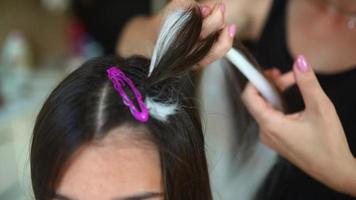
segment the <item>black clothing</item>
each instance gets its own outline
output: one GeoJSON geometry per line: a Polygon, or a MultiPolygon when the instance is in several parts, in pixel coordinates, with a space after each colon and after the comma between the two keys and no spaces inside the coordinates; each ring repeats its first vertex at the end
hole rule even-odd
{"type": "MultiPolygon", "coordinates": [[[[312,178],[281,157],[269,174],[257,195],[257,199],[266,200],[341,200],[355,199],[332,190],[312,178]]],[[[287,0],[274,0],[271,10],[259,41],[254,44],[247,45],[249,49],[263,67],[267,68],[278,67],[283,73],[292,70],[293,59],[288,49],[286,33],[287,0]]],[[[341,73],[329,75],[317,74],[317,77],[323,89],[334,104],[343,126],[349,145],[354,156],[356,156],[356,66],[350,70],[341,73]]],[[[288,112],[294,112],[302,110],[304,106],[300,93],[295,85],[286,91],[283,95],[286,101],[288,112]]]]}

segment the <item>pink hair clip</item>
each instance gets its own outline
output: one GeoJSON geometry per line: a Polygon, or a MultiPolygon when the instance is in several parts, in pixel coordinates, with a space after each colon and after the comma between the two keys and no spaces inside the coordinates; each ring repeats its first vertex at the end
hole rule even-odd
{"type": "Polygon", "coordinates": [[[112,82],[115,89],[120,95],[122,98],[123,102],[130,110],[133,116],[139,121],[143,122],[147,122],[149,118],[148,110],[142,99],[142,95],[141,94],[137,89],[133,82],[118,68],[114,66],[112,67],[111,67],[107,70],[108,76],[111,81],[112,82]],[[126,85],[128,85],[133,93],[134,93],[138,106],[139,105],[140,109],[136,108],[136,107],[132,101],[128,96],[123,88],[126,85]]]}

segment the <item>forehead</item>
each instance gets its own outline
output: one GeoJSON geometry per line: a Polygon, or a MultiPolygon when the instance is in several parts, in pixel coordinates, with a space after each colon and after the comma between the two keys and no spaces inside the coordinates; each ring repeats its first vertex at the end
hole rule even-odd
{"type": "Polygon", "coordinates": [[[138,135],[132,131],[141,131],[137,129],[125,128],[118,128],[109,132],[106,137],[99,141],[85,146],[76,153],[66,169],[58,187],[56,192],[62,195],[78,200],[84,199],[87,200],[106,200],[150,192],[162,193],[162,183],[159,154],[155,146],[151,143],[141,141],[137,138],[129,136],[133,134],[138,135]]]}

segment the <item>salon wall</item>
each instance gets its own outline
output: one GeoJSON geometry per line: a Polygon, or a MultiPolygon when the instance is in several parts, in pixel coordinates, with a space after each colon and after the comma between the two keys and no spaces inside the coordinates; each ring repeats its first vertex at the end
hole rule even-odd
{"type": "Polygon", "coordinates": [[[17,30],[23,33],[30,43],[32,52],[35,57],[35,63],[39,63],[43,59],[65,53],[66,45],[67,45],[64,31],[66,26],[67,26],[69,13],[67,12],[51,12],[42,4],[40,0],[0,0],[0,47],[3,46],[6,36],[11,32],[17,30]]]}

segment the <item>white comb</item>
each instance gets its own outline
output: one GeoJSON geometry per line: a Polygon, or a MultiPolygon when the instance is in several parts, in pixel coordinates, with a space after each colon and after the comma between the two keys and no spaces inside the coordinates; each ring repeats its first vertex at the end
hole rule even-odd
{"type": "Polygon", "coordinates": [[[226,58],[245,76],[257,89],[265,99],[275,107],[275,108],[280,109],[282,108],[282,104],[277,91],[275,89],[265,77],[249,62],[241,52],[233,48],[226,54],[226,58]]]}

